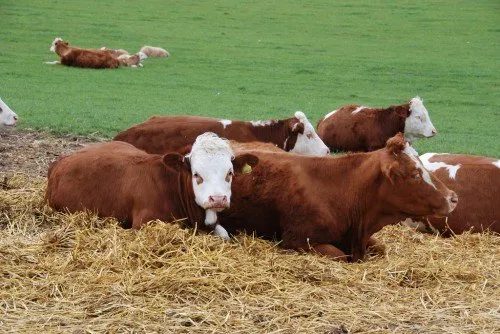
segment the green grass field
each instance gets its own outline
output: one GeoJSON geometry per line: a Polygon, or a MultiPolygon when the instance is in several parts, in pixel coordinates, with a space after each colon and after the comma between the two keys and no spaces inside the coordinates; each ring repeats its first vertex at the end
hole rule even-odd
{"type": "Polygon", "coordinates": [[[500,72],[498,63],[500,51],[500,1],[438,1],[434,3],[409,1],[337,1],[315,0],[307,4],[302,1],[247,1],[243,3],[228,0],[200,2],[168,1],[133,1],[103,0],[99,1],[3,0],[0,5],[0,96],[22,119],[21,128],[37,128],[59,133],[112,135],[155,114],[187,114],[251,120],[290,117],[295,110],[303,110],[314,123],[325,114],[339,106],[351,103],[379,106],[401,103],[417,95],[423,97],[432,119],[440,134],[436,138],[417,142],[418,151],[457,152],[500,156],[500,145],[497,137],[500,126],[500,72]],[[167,59],[147,59],[142,69],[121,68],[117,70],[86,70],[42,64],[58,58],[48,50],[52,41],[58,35],[76,46],[124,48],[134,53],[144,44],[164,47],[173,55],[167,59]]]}

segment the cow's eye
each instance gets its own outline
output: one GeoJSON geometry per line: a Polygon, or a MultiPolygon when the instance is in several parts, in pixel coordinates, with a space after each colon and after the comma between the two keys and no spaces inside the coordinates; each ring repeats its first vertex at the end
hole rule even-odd
{"type": "Polygon", "coordinates": [[[4,111],[3,110],[0,106],[0,113],[4,111]]]}
{"type": "Polygon", "coordinates": [[[306,135],[308,139],[311,139],[313,135],[311,134],[313,133],[309,133],[306,135]]]}
{"type": "Polygon", "coordinates": [[[233,176],[234,176],[234,172],[230,170],[227,174],[225,180],[226,182],[230,182],[233,176]]]}
{"type": "Polygon", "coordinates": [[[198,173],[194,173],[193,176],[196,181],[198,185],[202,183],[203,183],[203,179],[198,173]]]}
{"type": "Polygon", "coordinates": [[[419,172],[417,172],[413,174],[413,178],[416,180],[420,180],[421,178],[421,176],[419,172]]]}

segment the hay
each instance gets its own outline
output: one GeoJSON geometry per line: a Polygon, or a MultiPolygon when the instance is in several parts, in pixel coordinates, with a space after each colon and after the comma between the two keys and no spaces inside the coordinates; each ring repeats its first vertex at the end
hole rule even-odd
{"type": "Polygon", "coordinates": [[[45,179],[37,177],[13,176],[0,191],[0,322],[2,330],[13,332],[90,332],[253,333],[433,333],[498,332],[500,328],[500,293],[499,238],[490,234],[467,234],[447,239],[419,234],[407,228],[393,226],[383,230],[376,236],[386,244],[386,255],[369,258],[363,263],[350,264],[338,263],[318,256],[281,250],[275,244],[247,236],[241,236],[229,242],[172,224],[156,222],[139,231],[121,229],[113,219],[100,219],[90,213],[70,214],[54,213],[42,203],[45,179]]]}

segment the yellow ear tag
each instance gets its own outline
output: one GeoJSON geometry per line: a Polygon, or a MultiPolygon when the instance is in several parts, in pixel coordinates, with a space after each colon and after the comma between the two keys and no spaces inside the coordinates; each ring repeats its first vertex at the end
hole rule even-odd
{"type": "Polygon", "coordinates": [[[252,168],[249,164],[245,163],[246,164],[242,167],[241,172],[242,174],[246,174],[251,173],[252,169],[252,168]]]}

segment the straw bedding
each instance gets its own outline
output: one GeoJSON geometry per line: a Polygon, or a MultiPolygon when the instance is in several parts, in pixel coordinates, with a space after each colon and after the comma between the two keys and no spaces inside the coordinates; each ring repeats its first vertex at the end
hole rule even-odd
{"type": "Polygon", "coordinates": [[[238,236],[229,243],[182,226],[182,221],[170,223],[154,222],[140,231],[124,230],[112,219],[100,219],[91,213],[67,214],[54,212],[42,203],[46,178],[21,170],[0,171],[0,180],[7,176],[0,186],[0,331],[28,333],[49,332],[99,333],[104,332],[220,333],[466,333],[470,332],[491,333],[500,331],[500,238],[491,234],[466,234],[447,239],[429,235],[422,235],[406,227],[394,226],[385,228],[375,236],[386,245],[385,253],[367,257],[363,263],[344,264],[314,255],[282,250],[274,243],[247,236],[238,236]]]}

